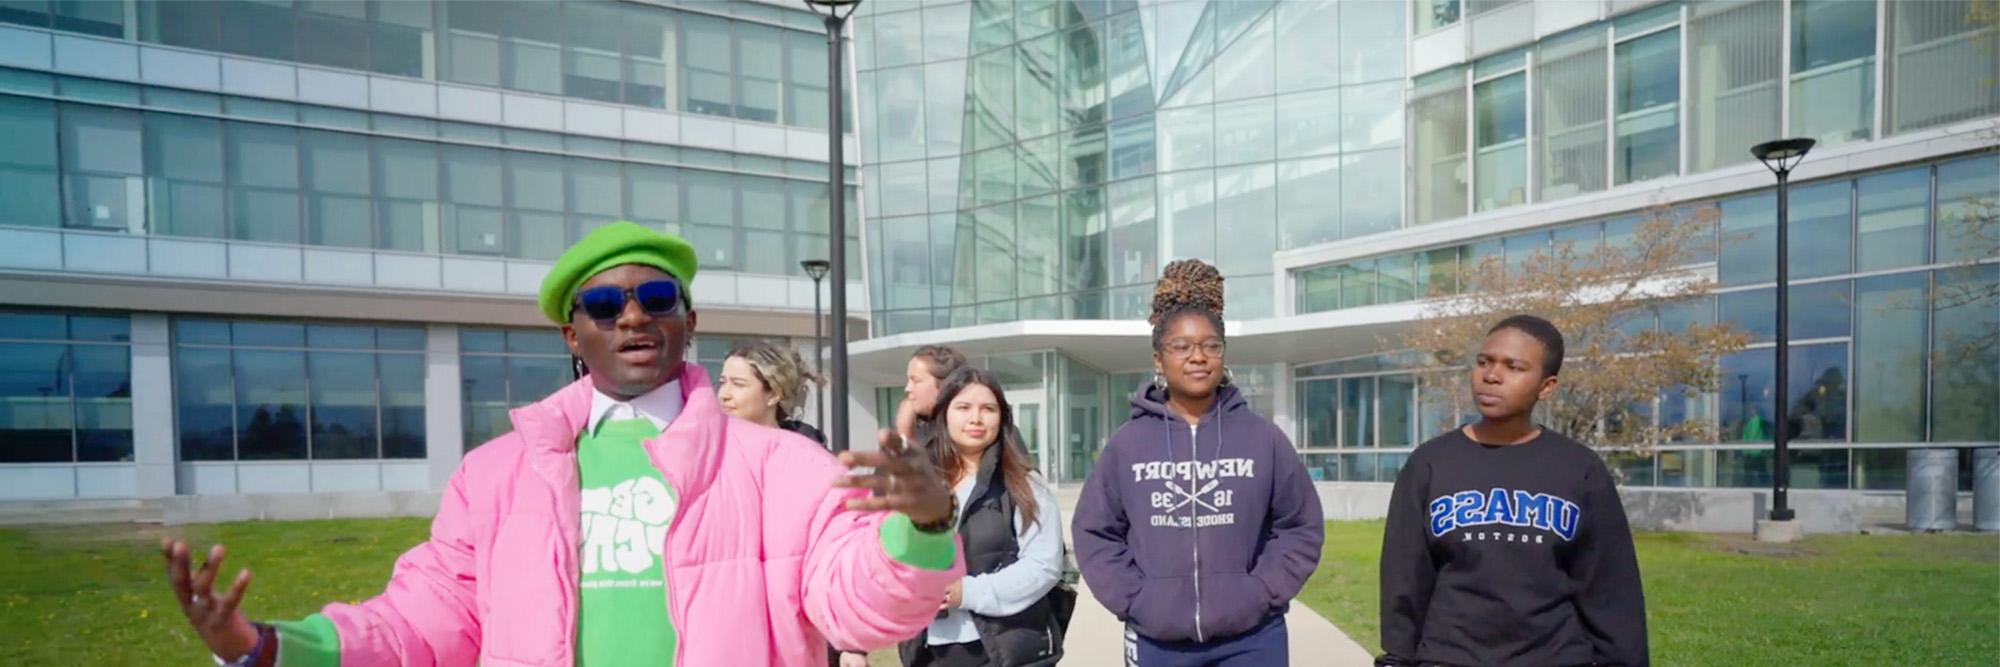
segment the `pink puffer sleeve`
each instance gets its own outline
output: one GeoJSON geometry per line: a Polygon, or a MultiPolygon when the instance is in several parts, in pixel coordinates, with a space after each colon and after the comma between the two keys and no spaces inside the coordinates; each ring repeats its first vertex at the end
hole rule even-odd
{"type": "Polygon", "coordinates": [[[469,517],[465,472],[462,467],[445,489],[428,540],[399,557],[385,592],[360,604],[330,604],[321,611],[335,625],[339,638],[340,664],[352,667],[399,665],[413,667],[474,666],[480,653],[480,620],[477,612],[474,545],[469,517]]]}

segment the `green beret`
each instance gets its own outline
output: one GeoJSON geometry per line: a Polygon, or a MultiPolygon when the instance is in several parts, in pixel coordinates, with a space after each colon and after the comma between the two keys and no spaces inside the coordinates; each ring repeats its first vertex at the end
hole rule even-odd
{"type": "Polygon", "coordinates": [[[691,284],[697,270],[697,257],[691,244],[677,236],[656,231],[628,221],[618,221],[596,229],[561,255],[540,286],[538,304],[544,315],[557,324],[568,324],[578,288],[593,276],[616,266],[628,264],[651,266],[672,275],[680,281],[685,294],[691,293],[691,284]]]}

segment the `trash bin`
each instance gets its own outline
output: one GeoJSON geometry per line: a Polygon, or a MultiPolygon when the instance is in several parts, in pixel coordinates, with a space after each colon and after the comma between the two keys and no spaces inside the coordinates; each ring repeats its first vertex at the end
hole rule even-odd
{"type": "Polygon", "coordinates": [[[1973,468],[1975,528],[1980,531],[2000,531],[2000,448],[1981,448],[1973,451],[1973,468]]]}
{"type": "Polygon", "coordinates": [[[1955,449],[1910,449],[1907,456],[1906,520],[1911,531],[1948,531],[1956,528],[1956,505],[1958,454],[1955,449]]]}

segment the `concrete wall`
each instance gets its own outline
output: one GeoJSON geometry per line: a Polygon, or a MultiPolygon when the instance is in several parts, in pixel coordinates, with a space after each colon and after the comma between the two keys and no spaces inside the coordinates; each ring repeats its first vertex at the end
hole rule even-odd
{"type": "Polygon", "coordinates": [[[436,514],[441,495],[438,491],[390,491],[382,492],[276,494],[249,494],[170,497],[157,500],[162,522],[169,525],[254,520],[293,520],[384,517],[427,517],[436,514]]]}

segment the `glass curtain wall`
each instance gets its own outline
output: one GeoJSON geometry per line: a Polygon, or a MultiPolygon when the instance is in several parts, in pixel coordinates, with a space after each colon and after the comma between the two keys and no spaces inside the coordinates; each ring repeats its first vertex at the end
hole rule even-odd
{"type": "MultiPolygon", "coordinates": [[[[1630,485],[1757,487],[1769,485],[1770,443],[1778,428],[1788,429],[1796,446],[1792,481],[1798,488],[1901,489],[1906,448],[1991,443],[2000,435],[2000,353],[1989,343],[2000,328],[2000,309],[1991,299],[2000,279],[1989,248],[1972,239],[1989,203],[2000,196],[2000,156],[1979,155],[1799,184],[1792,189],[1794,235],[1790,365],[1794,369],[1786,387],[1774,385],[1773,192],[1753,192],[1718,201],[1724,243],[1715,259],[1719,288],[1713,299],[1661,308],[1631,326],[1673,331],[1694,322],[1723,321],[1749,334],[1749,348],[1719,361],[1717,391],[1703,396],[1669,388],[1647,412],[1662,426],[1691,419],[1714,420],[1720,435],[1716,443],[1666,443],[1652,456],[1613,456],[1611,462],[1630,485]]],[[[1425,402],[1407,409],[1387,378],[1409,376],[1388,360],[1361,358],[1295,367],[1298,428],[1309,466],[1326,480],[1382,481],[1399,462],[1383,432],[1404,433],[1399,415],[1416,413],[1420,437],[1455,419],[1425,402]]],[[[1301,313],[1387,302],[1390,276],[1414,276],[1435,294],[1444,287],[1426,268],[1496,256],[1512,261],[1552,242],[1629,243],[1637,216],[1620,216],[1442,249],[1444,254],[1378,256],[1302,270],[1295,277],[1301,313]]]]}
{"type": "Polygon", "coordinates": [[[132,462],[133,458],[130,364],[130,325],[126,316],[18,310],[0,311],[0,407],[0,463],[132,462]]]}
{"type": "MultiPolygon", "coordinates": [[[[46,100],[0,93],[0,129],[7,130],[0,171],[0,224],[415,252],[465,254],[544,260],[597,227],[620,218],[686,236],[702,249],[702,267],[755,273],[802,275],[798,262],[825,254],[828,208],[822,165],[650,145],[452,123],[409,126],[402,117],[362,114],[336,117],[354,131],[313,130],[325,108],[283,104],[263,109],[259,122],[235,118],[255,115],[235,98],[205,97],[210,104],[227,102],[231,120],[181,113],[162,89],[116,84],[152,111],[46,100]]],[[[58,84],[63,94],[74,94],[81,79],[30,75],[23,80],[58,84]]],[[[859,226],[850,226],[850,261],[860,261],[859,226]]]]}
{"type": "Polygon", "coordinates": [[[1165,260],[1198,256],[1223,270],[1231,317],[1266,317],[1274,313],[1270,257],[1275,251],[1397,229],[1402,218],[1401,182],[1405,13],[1393,3],[1267,2],[1130,4],[1078,2],[1018,3],[981,0],[967,4],[864,6],[858,24],[864,106],[875,129],[864,137],[870,254],[880,277],[876,319],[887,333],[1027,319],[1130,319],[1144,316],[1151,286],[1165,260]]]}
{"type": "Polygon", "coordinates": [[[623,2],[542,2],[452,3],[430,0],[349,0],[329,2],[158,2],[127,0],[64,1],[26,0],[0,5],[0,22],[113,38],[402,77],[449,82],[818,129],[826,128],[827,65],[823,23],[802,7],[783,8],[760,2],[701,2],[678,8],[623,2]]]}

